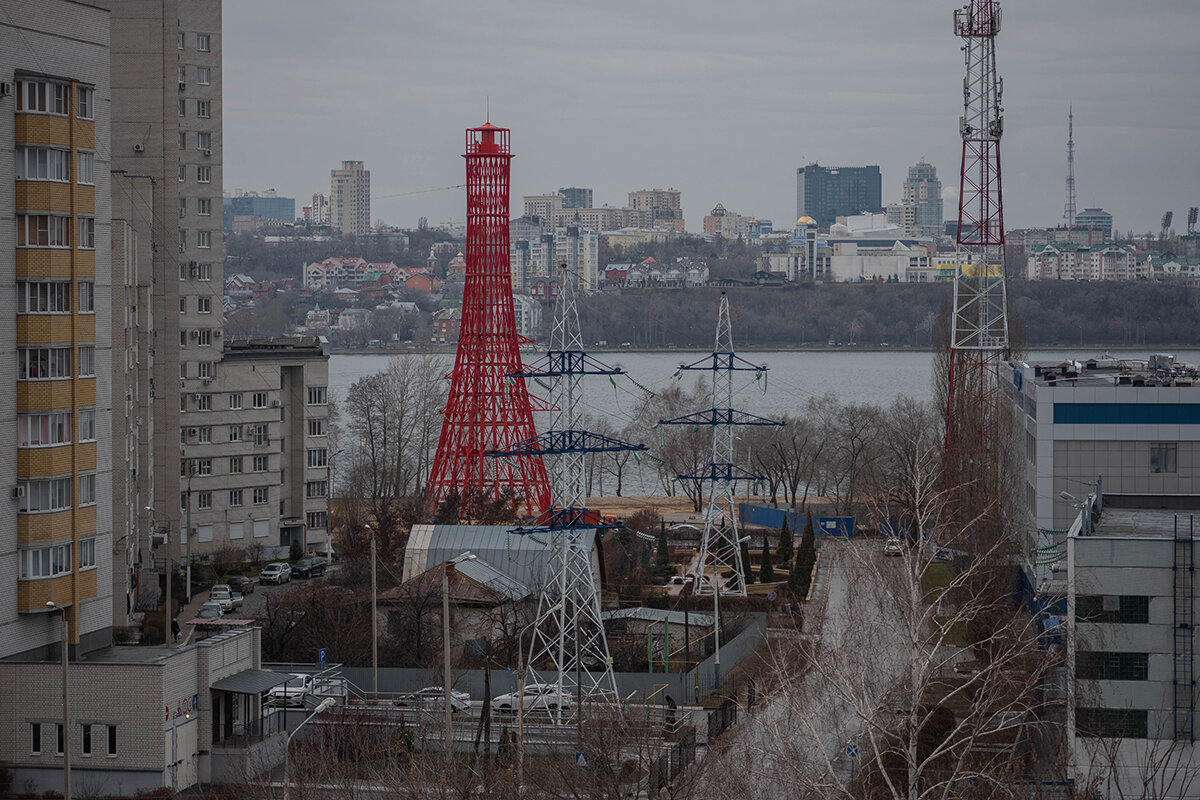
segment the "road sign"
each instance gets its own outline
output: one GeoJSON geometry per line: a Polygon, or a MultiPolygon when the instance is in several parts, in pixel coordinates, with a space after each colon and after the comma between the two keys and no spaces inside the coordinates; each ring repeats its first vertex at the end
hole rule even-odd
{"type": "Polygon", "coordinates": [[[588,758],[584,753],[576,751],[575,756],[575,763],[578,768],[584,769],[588,768],[588,758]]]}
{"type": "Polygon", "coordinates": [[[775,601],[777,597],[777,593],[775,591],[771,591],[768,596],[769,601],[775,601]]]}
{"type": "Polygon", "coordinates": [[[857,758],[859,753],[858,745],[852,743],[847,745],[846,750],[847,755],[851,758],[857,758]]]}
{"type": "Polygon", "coordinates": [[[318,652],[318,663],[323,664],[327,662],[327,648],[321,648],[318,652]]]}

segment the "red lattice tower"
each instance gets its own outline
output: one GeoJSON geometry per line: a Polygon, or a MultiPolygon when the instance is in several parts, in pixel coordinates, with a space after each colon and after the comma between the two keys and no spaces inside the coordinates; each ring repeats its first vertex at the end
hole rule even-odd
{"type": "Polygon", "coordinates": [[[960,121],[962,151],[957,238],[958,254],[955,284],[946,415],[947,471],[958,479],[976,482],[976,478],[994,475],[996,403],[999,390],[999,368],[1009,354],[1008,316],[1004,270],[1004,235],[999,142],[1003,131],[1001,99],[1002,83],[995,66],[995,38],[1000,28],[1001,13],[997,0],[973,0],[955,12],[955,33],[963,39],[967,74],[964,83],[964,114],[960,121]]]}
{"type": "Polygon", "coordinates": [[[442,429],[426,492],[428,499],[437,503],[456,491],[460,496],[471,489],[493,497],[509,489],[531,515],[550,507],[550,490],[546,471],[539,455],[487,456],[488,451],[504,451],[536,436],[530,400],[524,381],[514,376],[522,371],[510,273],[509,236],[510,130],[488,124],[466,131],[467,224],[466,271],[459,339],[442,429]]]}

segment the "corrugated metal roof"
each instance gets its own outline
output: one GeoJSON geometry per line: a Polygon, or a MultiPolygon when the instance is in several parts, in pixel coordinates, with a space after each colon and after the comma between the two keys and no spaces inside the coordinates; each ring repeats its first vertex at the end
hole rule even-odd
{"type": "Polygon", "coordinates": [[[708,615],[671,610],[642,607],[635,607],[602,612],[601,616],[603,620],[610,620],[633,619],[649,622],[659,622],[664,620],[671,625],[684,625],[686,620],[688,624],[704,627],[712,626],[712,618],[708,615]]]}
{"type": "Polygon", "coordinates": [[[510,577],[497,569],[481,557],[470,559],[465,552],[454,559],[455,569],[461,574],[486,586],[493,591],[503,595],[512,600],[519,600],[529,596],[532,592],[527,585],[510,577]]]}
{"type": "Polygon", "coordinates": [[[211,685],[211,689],[243,694],[260,694],[274,687],[291,680],[293,675],[263,670],[248,669],[217,681],[211,685]]]}

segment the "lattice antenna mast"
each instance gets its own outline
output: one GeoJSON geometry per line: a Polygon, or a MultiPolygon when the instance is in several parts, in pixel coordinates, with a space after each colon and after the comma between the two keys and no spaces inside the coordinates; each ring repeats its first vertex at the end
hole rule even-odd
{"type": "Polygon", "coordinates": [[[693,590],[700,594],[715,593],[745,596],[746,590],[734,497],[735,483],[739,480],[754,481],[762,478],[736,466],[733,459],[735,430],[738,426],[780,426],[784,423],[749,414],[732,408],[734,374],[739,371],[752,371],[762,377],[767,367],[753,364],[737,356],[734,352],[727,294],[721,294],[714,351],[710,356],[688,365],[681,365],[681,371],[703,370],[711,372],[713,408],[668,420],[659,420],[660,425],[710,426],[712,430],[711,460],[707,472],[695,475],[679,475],[682,480],[700,480],[709,482],[709,495],[698,560],[698,570],[693,590]],[[720,576],[728,570],[737,578],[734,585],[720,584],[720,576]],[[706,576],[706,566],[711,562],[714,574],[706,576]]]}
{"type": "Polygon", "coordinates": [[[955,31],[963,40],[967,74],[964,83],[964,114],[960,119],[962,154],[957,238],[958,254],[954,292],[946,429],[948,461],[961,460],[963,453],[976,453],[967,457],[977,465],[983,463],[982,453],[991,449],[988,440],[994,392],[998,389],[999,365],[1007,358],[1009,346],[1007,301],[1004,271],[1004,236],[1000,147],[1003,124],[1001,97],[1003,84],[995,68],[995,38],[1000,29],[1001,13],[997,0],[973,0],[955,12],[955,31]]]}
{"type": "MultiPolygon", "coordinates": [[[[585,474],[586,458],[596,453],[646,450],[643,445],[633,445],[580,429],[583,415],[583,378],[590,376],[611,376],[625,373],[590,357],[583,349],[575,298],[578,276],[563,265],[549,352],[540,363],[517,377],[550,380],[551,430],[494,455],[506,457],[537,453],[551,457],[553,502],[536,527],[516,529],[515,534],[548,536],[552,553],[531,637],[528,665],[541,682],[555,684],[559,693],[583,702],[616,698],[616,684],[601,615],[598,564],[592,564],[593,540],[604,527],[596,513],[587,511],[585,474]]],[[[561,724],[565,711],[558,702],[550,713],[561,724]]]]}
{"type": "Polygon", "coordinates": [[[532,516],[550,507],[550,486],[540,454],[533,451],[502,460],[486,459],[488,451],[504,450],[535,435],[531,404],[523,378],[516,377],[522,366],[516,328],[509,262],[509,183],[511,154],[508,130],[489,124],[466,131],[467,226],[466,267],[460,334],[439,443],[426,491],[427,498],[436,504],[454,493],[476,491],[485,496],[511,492],[532,516]]]}
{"type": "Polygon", "coordinates": [[[1064,214],[1064,218],[1068,231],[1068,241],[1070,241],[1070,233],[1074,228],[1076,213],[1076,192],[1074,171],[1073,106],[1069,106],[1068,140],[1067,147],[1067,165],[1066,192],[1067,196],[1064,214]]]}

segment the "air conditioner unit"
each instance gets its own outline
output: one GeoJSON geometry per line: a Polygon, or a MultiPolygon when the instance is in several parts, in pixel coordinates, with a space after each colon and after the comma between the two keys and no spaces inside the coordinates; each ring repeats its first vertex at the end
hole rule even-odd
{"type": "Polygon", "coordinates": [[[200,150],[200,151],[203,156],[209,157],[213,154],[212,153],[211,149],[205,148],[204,148],[200,150]]]}
{"type": "Polygon", "coordinates": [[[200,403],[203,396],[203,395],[199,393],[195,393],[194,398],[195,402],[200,403]]]}
{"type": "Polygon", "coordinates": [[[199,339],[199,331],[196,329],[194,329],[189,332],[192,339],[199,339]]]}
{"type": "Polygon", "coordinates": [[[177,84],[180,91],[185,90],[187,85],[185,81],[181,81],[177,84]]]}
{"type": "Polygon", "coordinates": [[[12,94],[12,83],[8,82],[0,82],[0,97],[9,96],[12,94]]]}
{"type": "Polygon", "coordinates": [[[222,337],[222,331],[221,329],[217,329],[214,331],[214,335],[218,338],[222,337]]]}
{"type": "Polygon", "coordinates": [[[133,148],[134,152],[139,153],[144,152],[145,148],[142,143],[134,143],[133,148]]]}
{"type": "Polygon", "coordinates": [[[272,400],[271,402],[271,406],[272,408],[276,408],[280,407],[280,401],[278,400],[272,400]]]}
{"type": "Polygon", "coordinates": [[[198,277],[198,267],[193,264],[189,269],[189,276],[193,278],[198,277]]]}
{"type": "Polygon", "coordinates": [[[187,429],[187,433],[188,437],[193,438],[198,435],[198,429],[195,427],[191,427],[187,429]]]}
{"type": "Polygon", "coordinates": [[[203,385],[207,386],[212,384],[213,380],[212,378],[207,378],[203,380],[203,385]]]}
{"type": "Polygon", "coordinates": [[[11,490],[11,500],[18,500],[24,497],[26,493],[26,488],[24,484],[15,485],[11,490]]]}

